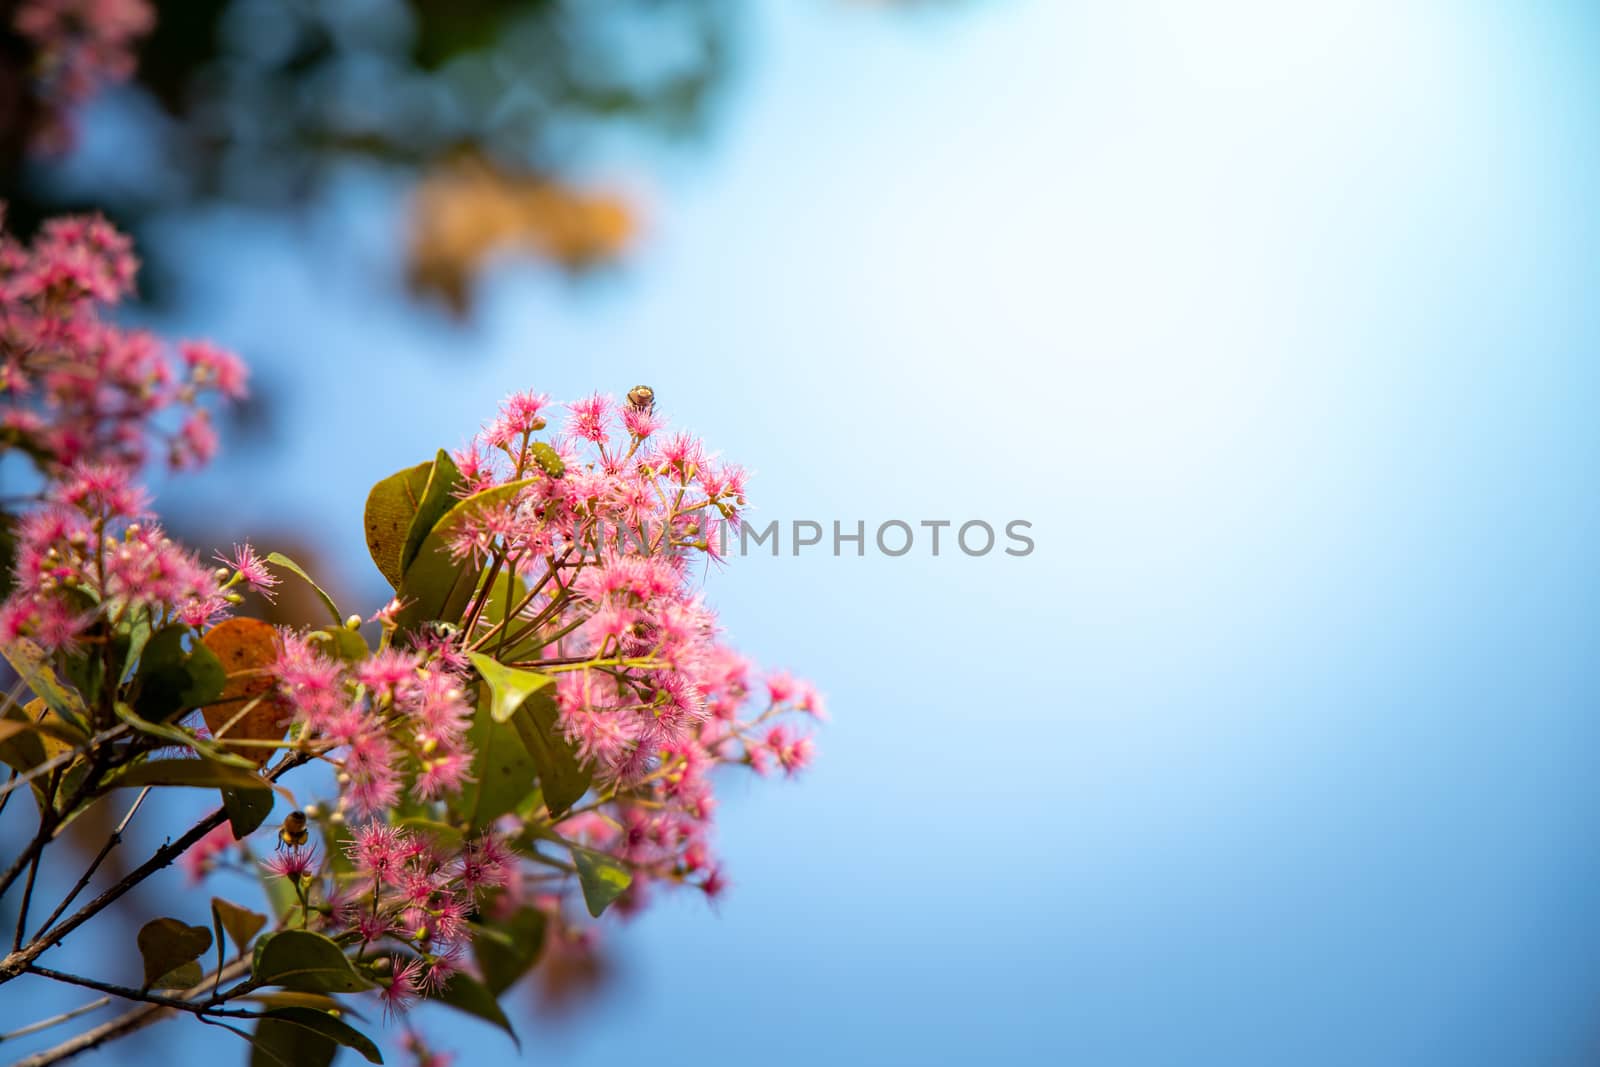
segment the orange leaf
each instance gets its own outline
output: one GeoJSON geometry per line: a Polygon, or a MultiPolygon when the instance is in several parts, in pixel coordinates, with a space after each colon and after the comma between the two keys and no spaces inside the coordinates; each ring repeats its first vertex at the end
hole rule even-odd
{"type": "MultiPolygon", "coordinates": [[[[208,729],[218,739],[261,740],[279,740],[284,737],[292,716],[292,710],[280,697],[268,696],[240,717],[240,713],[250,701],[269,693],[274,683],[264,669],[276,662],[278,655],[278,640],[274,627],[262,621],[246,618],[233,618],[224,621],[206,633],[201,640],[222,663],[229,677],[218,701],[206,706],[203,713],[208,729]]],[[[275,750],[265,747],[224,745],[226,749],[262,764],[275,750]]]]}

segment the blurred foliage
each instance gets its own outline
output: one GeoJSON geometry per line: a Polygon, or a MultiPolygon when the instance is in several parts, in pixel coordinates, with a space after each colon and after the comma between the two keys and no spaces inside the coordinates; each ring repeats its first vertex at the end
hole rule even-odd
{"type": "MultiPolygon", "coordinates": [[[[280,210],[311,199],[340,164],[361,160],[411,176],[430,175],[419,187],[413,278],[420,290],[441,293],[456,310],[464,308],[473,269],[490,249],[520,247],[577,270],[620,251],[633,228],[632,211],[615,197],[580,191],[577,177],[604,138],[623,130],[670,138],[703,130],[710,104],[729,71],[737,11],[732,0],[171,0],[158,0],[155,28],[141,46],[133,87],[153,103],[139,136],[157,147],[158,175],[110,175],[96,184],[95,205],[138,235],[148,215],[219,199],[280,210]]],[[[20,166],[27,129],[8,121],[0,136],[0,198],[9,201],[12,228],[26,233],[44,215],[83,205],[55,181],[51,168],[20,166]]],[[[0,30],[0,54],[14,71],[25,61],[17,35],[0,30]]],[[[0,0],[0,25],[9,26],[14,0],[0,0]]]]}
{"type": "Polygon", "coordinates": [[[624,251],[635,231],[635,209],[620,196],[584,192],[532,172],[513,172],[477,156],[467,156],[430,171],[418,186],[411,211],[410,280],[415,292],[439,295],[458,316],[468,310],[472,282],[481,266],[498,252],[529,251],[575,271],[613,258],[624,251]]]}

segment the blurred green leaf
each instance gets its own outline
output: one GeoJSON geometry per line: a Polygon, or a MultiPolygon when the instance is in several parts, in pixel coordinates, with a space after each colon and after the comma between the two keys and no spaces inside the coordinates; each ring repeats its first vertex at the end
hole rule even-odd
{"type": "Polygon", "coordinates": [[[475,925],[472,946],[487,989],[493,996],[498,997],[520,980],[538,961],[545,939],[547,920],[544,912],[524,906],[505,920],[475,925]]]}
{"type": "Polygon", "coordinates": [[[251,1038],[252,1049],[248,1067],[330,1067],[339,1050],[338,1043],[316,1031],[269,1015],[257,1020],[255,1031],[251,1038]]]}
{"type": "Polygon", "coordinates": [[[569,848],[578,874],[586,905],[591,915],[597,917],[628,888],[632,880],[632,875],[624,865],[609,855],[575,845],[569,848]]]}
{"type": "Polygon", "coordinates": [[[280,1021],[306,1030],[358,1052],[372,1064],[383,1064],[383,1059],[376,1045],[368,1037],[333,1015],[326,1012],[307,1007],[288,1007],[271,1010],[265,1019],[280,1021]]]}
{"type": "Polygon", "coordinates": [[[494,996],[484,985],[465,973],[457,973],[451,976],[447,985],[434,999],[460,1011],[492,1023],[510,1036],[520,1050],[520,1039],[494,996]]]}
{"type": "Polygon", "coordinates": [[[575,746],[562,735],[559,726],[559,713],[552,686],[536,691],[519,705],[511,720],[536,767],[546,807],[552,817],[560,817],[586,793],[592,779],[592,769],[578,758],[575,746]]]}

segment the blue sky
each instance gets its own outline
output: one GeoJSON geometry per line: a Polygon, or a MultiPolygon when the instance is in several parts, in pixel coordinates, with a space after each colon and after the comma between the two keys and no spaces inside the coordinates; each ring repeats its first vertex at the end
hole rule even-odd
{"type": "MultiPolygon", "coordinates": [[[[672,897],[609,937],[626,972],[611,994],[572,1027],[527,1026],[528,1060],[587,1063],[992,1062],[1023,1056],[1106,1064],[1567,1064],[1589,1059],[1600,1037],[1595,774],[1600,690],[1597,469],[1600,26],[1578,6],[1353,3],[1319,13],[1270,3],[969,3],[909,15],[815,0],[760,5],[749,20],[749,55],[708,144],[630,174],[623,151],[598,169],[649,188],[652,226],[630,267],[580,291],[529,266],[497,273],[465,330],[399,304],[401,188],[372,173],[351,173],[301,221],[227,211],[171,223],[160,236],[195,266],[167,330],[208,334],[251,355],[284,405],[284,434],[269,449],[162,492],[166,503],[223,512],[240,532],[305,527],[364,574],[359,506],[371,481],[466,437],[506,392],[531,386],[565,397],[650,382],[673,419],[753,469],[762,520],[1029,519],[1039,547],[1031,557],[750,557],[709,578],[709,595],[743,649],[817,679],[834,707],[817,769],[798,784],[729,782],[719,832],[736,888],[718,909],[672,897]]],[[[504,1037],[437,1019],[446,1044],[476,1056],[511,1056],[504,1037]]],[[[352,601],[380,593],[376,574],[342,591],[352,601]]]]}

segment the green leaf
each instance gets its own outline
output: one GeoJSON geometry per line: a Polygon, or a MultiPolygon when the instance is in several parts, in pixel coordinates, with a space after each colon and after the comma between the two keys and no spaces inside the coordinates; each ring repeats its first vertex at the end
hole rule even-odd
{"type": "Polygon", "coordinates": [[[451,623],[458,623],[479,584],[481,567],[469,559],[459,560],[452,557],[449,546],[454,535],[482,512],[514,501],[518,494],[537,479],[523,479],[485,490],[455,504],[426,536],[411,565],[404,573],[398,592],[405,606],[395,619],[401,631],[410,631],[431,620],[440,620],[451,623]]]}
{"type": "Polygon", "coordinates": [[[626,867],[609,855],[575,845],[569,848],[577,871],[586,905],[591,915],[597,917],[628,888],[633,878],[626,867]]]}
{"type": "Polygon", "coordinates": [[[471,776],[452,803],[457,815],[464,819],[470,831],[480,830],[500,816],[512,811],[534,790],[535,766],[514,726],[495,722],[490,713],[489,691],[484,686],[467,740],[474,754],[471,776]]]}
{"type": "Polygon", "coordinates": [[[402,576],[415,560],[427,536],[456,502],[455,494],[464,481],[457,466],[447,451],[440,448],[432,465],[425,489],[408,526],[400,558],[400,572],[402,576]]]}
{"type": "Polygon", "coordinates": [[[372,1040],[337,1017],[327,1012],[305,1007],[285,1007],[267,1012],[266,1019],[277,1020],[308,1030],[336,1043],[356,1050],[371,1063],[380,1065],[384,1062],[379,1050],[372,1040]]]}
{"type": "Polygon", "coordinates": [[[188,961],[159,977],[147,987],[153,989],[170,989],[185,990],[198,986],[204,979],[204,973],[198,961],[188,961]]]}
{"type": "Polygon", "coordinates": [[[0,646],[0,652],[25,684],[39,697],[64,721],[87,736],[89,732],[88,715],[80,696],[58,678],[49,665],[47,653],[38,645],[24,638],[0,646]]]}
{"type": "Polygon", "coordinates": [[[336,659],[351,663],[359,664],[370,655],[369,647],[359,632],[342,625],[326,627],[309,634],[310,639],[326,646],[323,650],[336,659]]]}
{"type": "Polygon", "coordinates": [[[223,932],[227,933],[241,953],[247,951],[253,939],[267,923],[267,917],[221,898],[213,897],[211,903],[218,953],[219,968],[224,962],[223,932]]]}
{"type": "Polygon", "coordinates": [[[433,998],[460,1011],[487,1021],[502,1029],[520,1047],[520,1039],[492,993],[481,983],[464,973],[458,973],[451,976],[444,990],[433,998]]]}
{"type": "MultiPolygon", "coordinates": [[[[198,960],[212,945],[212,932],[204,926],[190,926],[174,918],[158,918],[147,923],[139,930],[136,941],[143,960],[144,986],[148,989],[183,965],[198,960]]],[[[185,988],[199,983],[200,977],[197,973],[185,988]]]]}
{"type": "Polygon", "coordinates": [[[284,1020],[268,1016],[257,1020],[256,1029],[251,1038],[252,1049],[248,1067],[330,1067],[339,1050],[339,1044],[317,1032],[284,1020]]]}
{"type": "Polygon", "coordinates": [[[277,985],[306,992],[351,993],[373,988],[372,981],[357,972],[338,944],[322,935],[302,930],[286,930],[259,940],[256,946],[253,963],[253,977],[261,985],[277,985]]]}
{"type": "Polygon", "coordinates": [[[109,787],[127,788],[157,785],[195,787],[222,787],[245,790],[268,790],[274,786],[254,771],[206,758],[154,759],[130,765],[112,775],[105,784],[109,787]]]}
{"type": "Polygon", "coordinates": [[[168,723],[152,722],[143,718],[125,704],[118,702],[115,706],[116,716],[140,732],[193,750],[198,754],[213,761],[234,766],[253,773],[257,768],[257,764],[242,756],[226,751],[212,741],[199,737],[190,730],[168,723]]]}
{"type": "Polygon", "coordinates": [[[145,647],[136,677],[136,694],[133,705],[139,716],[156,724],[171,719],[184,709],[194,708],[215,701],[221,694],[227,680],[225,668],[210,649],[197,640],[187,652],[183,646],[183,640],[193,632],[184,624],[174,624],[163,628],[152,636],[145,647]]]}
{"type": "Polygon", "coordinates": [[[483,654],[474,652],[469,654],[469,658],[479,674],[490,687],[492,698],[490,709],[492,718],[498,723],[506,723],[529,696],[554,682],[551,676],[506,666],[483,654]]]}
{"type": "Polygon", "coordinates": [[[484,978],[484,984],[491,994],[498,997],[520,980],[538,960],[544,944],[547,920],[543,912],[524,906],[507,919],[492,924],[474,925],[472,943],[474,953],[484,978]]]}
{"type": "Polygon", "coordinates": [[[290,558],[278,552],[272,552],[265,558],[265,562],[279,567],[297,576],[310,585],[327,609],[335,624],[342,626],[343,618],[331,596],[316,583],[303,568],[290,558]]]}
{"type": "Polygon", "coordinates": [[[460,829],[444,823],[422,817],[413,816],[401,819],[395,824],[400,828],[406,829],[432,842],[441,854],[453,854],[459,852],[463,846],[464,836],[460,829]]]}
{"type": "Polygon", "coordinates": [[[365,506],[364,525],[370,555],[378,569],[394,588],[398,589],[404,570],[401,561],[411,525],[435,465],[431,462],[424,462],[408,469],[400,471],[376,483],[369,492],[365,506]]]}
{"type": "Polygon", "coordinates": [[[227,816],[234,839],[242,840],[261,826],[274,808],[274,796],[271,790],[223,788],[221,792],[222,806],[227,816]]]}
{"type": "Polygon", "coordinates": [[[576,749],[561,733],[558,723],[559,714],[554,695],[554,686],[536,691],[517,708],[511,720],[536,767],[547,810],[552,817],[560,817],[586,793],[592,779],[592,768],[580,761],[576,749]]]}

